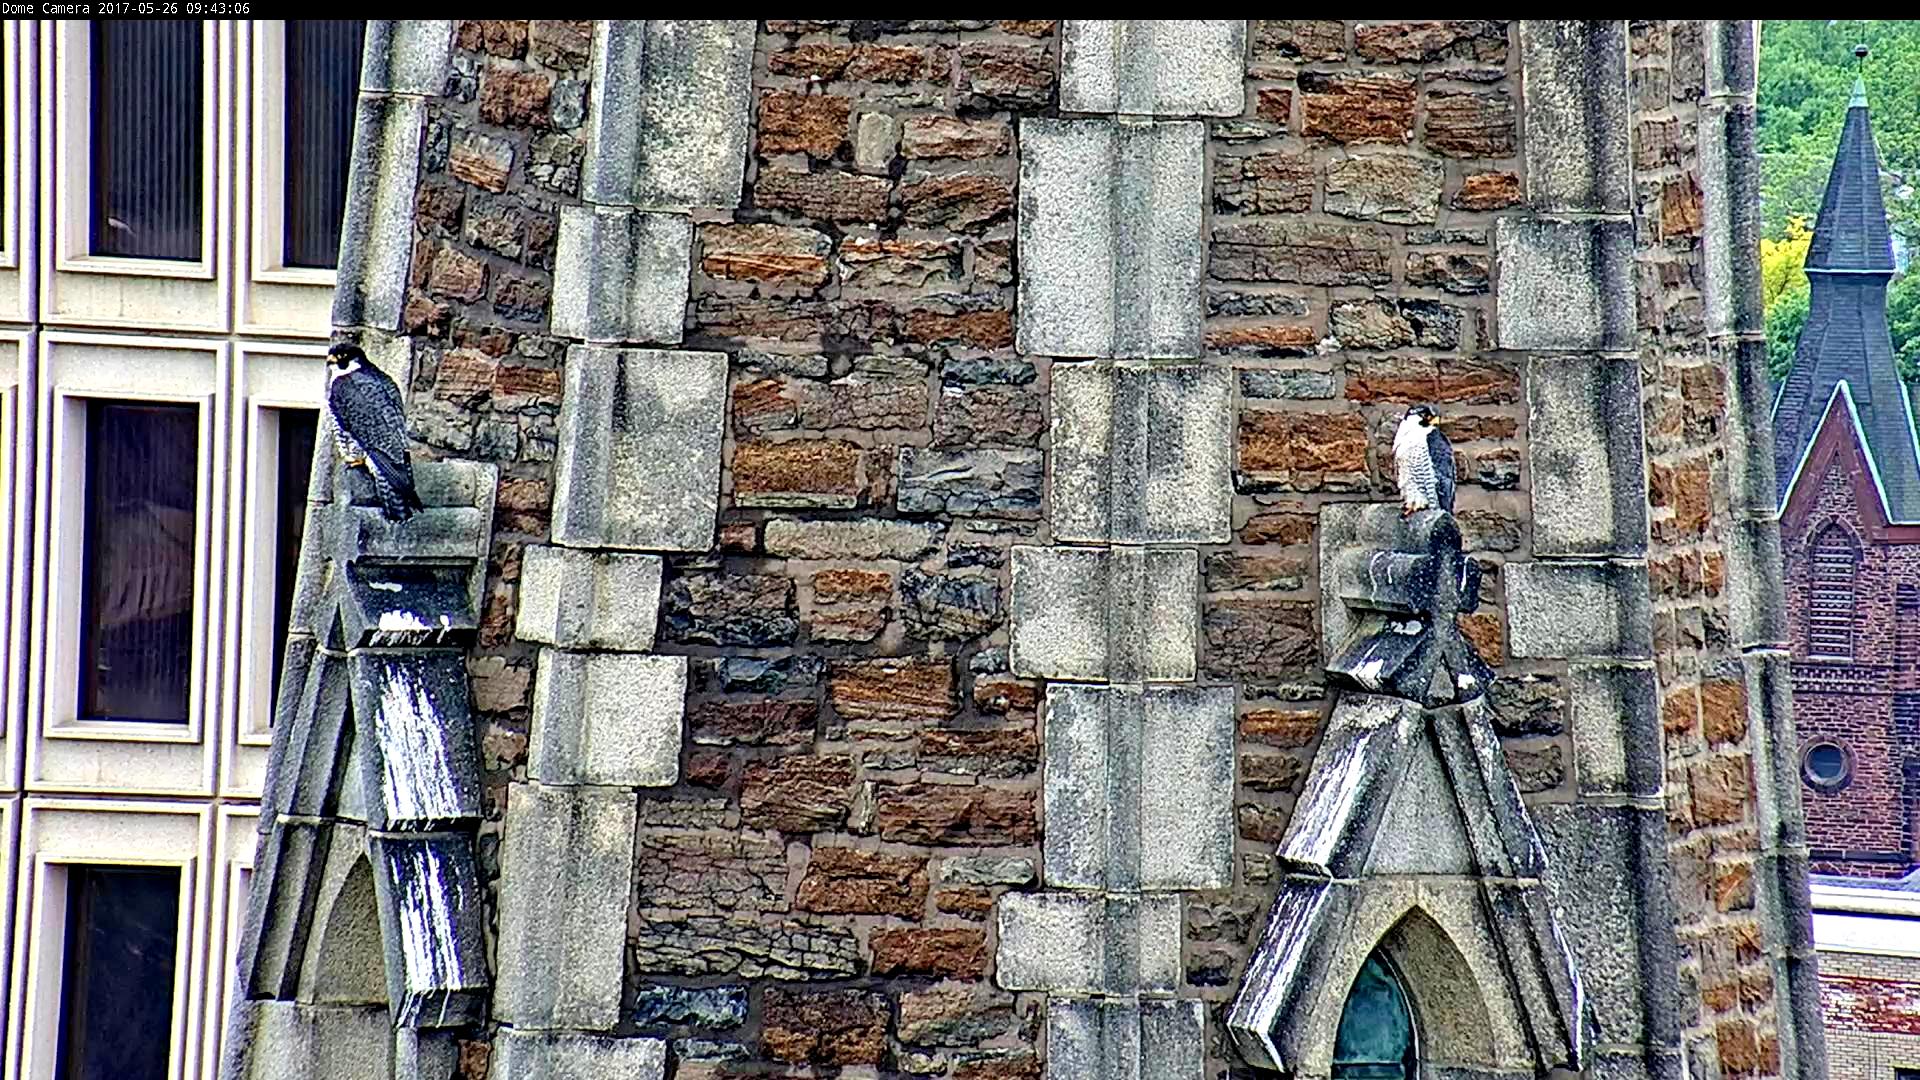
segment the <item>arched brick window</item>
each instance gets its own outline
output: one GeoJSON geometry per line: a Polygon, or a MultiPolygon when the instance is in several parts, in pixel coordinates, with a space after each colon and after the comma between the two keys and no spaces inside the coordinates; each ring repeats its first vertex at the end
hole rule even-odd
{"type": "Polygon", "coordinates": [[[1836,524],[1828,526],[1817,535],[1813,545],[1808,610],[1808,654],[1810,659],[1850,662],[1854,659],[1854,628],[1859,550],[1852,536],[1842,527],[1836,524]]]}

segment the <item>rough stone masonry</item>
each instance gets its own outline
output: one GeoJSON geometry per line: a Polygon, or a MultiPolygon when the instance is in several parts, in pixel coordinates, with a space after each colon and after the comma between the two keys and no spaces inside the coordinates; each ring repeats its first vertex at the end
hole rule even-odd
{"type": "MultiPolygon", "coordinates": [[[[478,765],[477,900],[454,920],[487,961],[485,1018],[395,1011],[387,986],[409,960],[358,889],[352,844],[304,878],[255,875],[254,920],[296,895],[301,935],[257,934],[245,963],[283,973],[237,1007],[231,1077],[914,1076],[960,1080],[1253,1077],[1225,1022],[1289,865],[1278,851],[1329,724],[1319,537],[1328,506],[1392,499],[1391,430],[1409,403],[1432,403],[1459,453],[1458,526],[1484,600],[1459,626],[1495,670],[1489,722],[1546,855],[1535,875],[1587,987],[1583,1072],[1598,1078],[1824,1077],[1785,659],[1757,271],[1753,23],[1256,20],[496,21],[377,23],[369,30],[335,323],[405,374],[417,453],[494,479],[466,677],[478,765]]],[[[1544,1019],[1521,953],[1476,948],[1473,900],[1414,878],[1369,923],[1435,964],[1404,969],[1430,1069],[1515,1060],[1544,1019]],[[1478,1014],[1444,1005],[1464,971],[1491,1004],[1478,1014]]],[[[334,762],[371,720],[350,712],[335,741],[298,750],[277,724],[275,755],[308,790],[262,815],[265,845],[318,827],[379,839],[334,762]]],[[[354,580],[380,553],[340,544],[303,560],[302,611],[320,612],[328,572],[354,580]]],[[[354,666],[333,663],[287,692],[344,701],[354,666]]],[[[1398,812],[1398,851],[1418,850],[1426,817],[1398,812]]],[[[337,514],[318,486],[310,538],[337,514]]]]}

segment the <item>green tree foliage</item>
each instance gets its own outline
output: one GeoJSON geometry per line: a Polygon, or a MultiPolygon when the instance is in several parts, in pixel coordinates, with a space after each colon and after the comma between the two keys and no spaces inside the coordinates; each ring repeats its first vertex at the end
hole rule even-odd
{"type": "MultiPolygon", "coordinates": [[[[1804,261],[1804,246],[1794,253],[1797,219],[1812,223],[1817,216],[1856,74],[1865,79],[1890,226],[1907,249],[1920,251],[1920,21],[1883,20],[1767,21],[1762,25],[1757,144],[1761,156],[1763,248],[1769,364],[1776,380],[1786,375],[1807,310],[1807,286],[1798,265],[1804,261]],[[1854,57],[1854,46],[1865,43],[1871,54],[1863,64],[1854,57]]],[[[1910,381],[1920,380],[1920,266],[1894,280],[1889,290],[1889,327],[1902,375],[1910,381]]]]}

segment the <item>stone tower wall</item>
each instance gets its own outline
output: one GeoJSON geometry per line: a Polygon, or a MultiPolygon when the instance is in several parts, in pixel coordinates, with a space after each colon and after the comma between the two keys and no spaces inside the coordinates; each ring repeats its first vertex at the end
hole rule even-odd
{"type": "Polygon", "coordinates": [[[499,466],[486,610],[468,667],[482,756],[494,1027],[461,1037],[462,1075],[526,1076],[556,1060],[608,1061],[664,1038],[675,1077],[727,1076],[817,1065],[980,1080],[1037,1076],[1068,1052],[1158,1077],[1198,1054],[1208,1076],[1244,1075],[1221,1021],[1274,891],[1274,858],[1329,709],[1317,619],[1316,516],[1326,503],[1394,499],[1391,432],[1409,403],[1432,403],[1459,452],[1459,522],[1489,601],[1462,626],[1500,676],[1493,697],[1508,759],[1558,866],[1583,886],[1561,896],[1597,1015],[1591,1071],[1608,1075],[1821,1076],[1798,806],[1780,635],[1777,539],[1757,494],[1772,490],[1753,284],[1752,24],[1257,21],[1193,27],[1039,21],[769,22],[756,26],[493,21],[456,24],[442,92],[419,97],[417,167],[396,135],[379,191],[356,190],[369,273],[340,319],[405,357],[419,451],[499,466]]]}

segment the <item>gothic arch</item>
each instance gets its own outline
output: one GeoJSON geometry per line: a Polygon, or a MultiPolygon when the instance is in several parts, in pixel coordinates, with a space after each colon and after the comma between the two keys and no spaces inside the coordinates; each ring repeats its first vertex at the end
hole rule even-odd
{"type": "Polygon", "coordinates": [[[314,1003],[384,1005],[388,1001],[382,935],[374,878],[368,857],[359,853],[330,895],[324,896],[315,916],[318,934],[311,946],[310,985],[305,996],[314,1003]]]}
{"type": "Polygon", "coordinates": [[[1809,559],[1806,605],[1806,652],[1809,659],[1850,662],[1855,656],[1854,627],[1858,601],[1857,590],[1862,547],[1855,533],[1843,522],[1831,520],[1810,531],[1805,555],[1809,559]]]}

